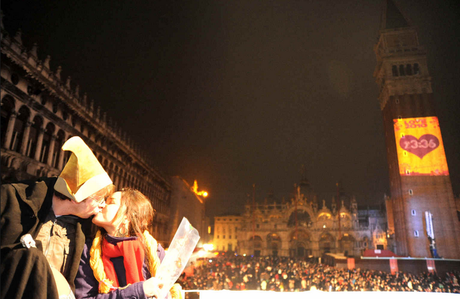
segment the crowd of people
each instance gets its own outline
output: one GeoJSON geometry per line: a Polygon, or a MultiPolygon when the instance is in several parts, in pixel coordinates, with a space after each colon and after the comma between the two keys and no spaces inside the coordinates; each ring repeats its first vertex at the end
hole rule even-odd
{"type": "Polygon", "coordinates": [[[316,290],[332,292],[341,291],[382,291],[435,292],[460,293],[459,283],[460,271],[446,273],[445,278],[433,273],[423,273],[418,275],[400,272],[392,274],[381,271],[366,270],[357,268],[352,270],[338,268],[316,263],[284,257],[248,257],[238,256],[226,257],[222,256],[214,259],[201,261],[191,265],[180,278],[179,282],[184,290],[265,290],[283,292],[292,292],[316,290]]]}

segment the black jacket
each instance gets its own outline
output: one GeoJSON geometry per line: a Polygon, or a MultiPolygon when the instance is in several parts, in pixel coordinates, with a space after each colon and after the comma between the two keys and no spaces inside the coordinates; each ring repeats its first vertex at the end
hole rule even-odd
{"type": "MultiPolygon", "coordinates": [[[[1,186],[1,252],[2,298],[5,294],[4,289],[16,290],[14,285],[24,285],[24,281],[18,281],[18,279],[9,279],[13,285],[4,285],[8,283],[3,279],[14,275],[8,272],[14,271],[13,264],[30,267],[29,263],[35,259],[30,259],[24,263],[22,255],[19,252],[23,250],[20,241],[21,236],[25,234],[31,234],[35,240],[41,227],[51,209],[55,183],[57,178],[44,178],[36,181],[27,181],[10,184],[5,184],[1,186]]],[[[81,219],[77,224],[76,231],[75,250],[72,260],[70,272],[66,278],[74,292],[75,289],[74,282],[78,269],[82,252],[85,242],[85,235],[81,226],[88,227],[88,220],[81,219]]],[[[38,274],[49,271],[46,269],[36,269],[39,271],[34,274],[38,274]]],[[[37,248],[41,248],[41,242],[37,241],[37,248]]],[[[47,266],[46,263],[40,263],[35,267],[40,267],[39,265],[47,266]]],[[[40,276],[32,279],[42,279],[40,276]]],[[[27,279],[26,276],[21,279],[27,279]]],[[[22,296],[28,296],[26,293],[22,296]]]]}

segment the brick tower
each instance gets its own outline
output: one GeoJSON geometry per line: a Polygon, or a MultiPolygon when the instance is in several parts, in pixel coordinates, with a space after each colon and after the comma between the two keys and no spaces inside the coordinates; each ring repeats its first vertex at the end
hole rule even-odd
{"type": "Polygon", "coordinates": [[[391,196],[388,213],[394,217],[394,223],[389,223],[390,228],[394,226],[396,254],[403,256],[420,257],[429,257],[460,258],[460,222],[457,217],[453,193],[438,119],[436,115],[430,77],[428,70],[425,50],[419,43],[416,29],[412,27],[392,0],[387,0],[379,34],[379,39],[374,48],[377,59],[377,64],[374,75],[379,86],[379,101],[383,116],[389,171],[391,196]]]}

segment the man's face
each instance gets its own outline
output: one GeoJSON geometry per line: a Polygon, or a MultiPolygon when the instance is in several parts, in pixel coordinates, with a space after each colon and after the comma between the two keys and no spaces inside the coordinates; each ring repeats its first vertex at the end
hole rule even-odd
{"type": "Polygon", "coordinates": [[[112,196],[108,198],[106,202],[106,206],[104,207],[100,213],[96,214],[92,221],[95,224],[100,227],[104,227],[108,232],[110,227],[117,227],[121,221],[121,217],[116,218],[119,208],[120,210],[121,202],[122,192],[114,192],[112,196]]]}
{"type": "Polygon", "coordinates": [[[96,192],[96,193],[90,196],[78,204],[78,216],[81,218],[88,218],[101,212],[101,211],[105,206],[106,192],[96,192]]]}

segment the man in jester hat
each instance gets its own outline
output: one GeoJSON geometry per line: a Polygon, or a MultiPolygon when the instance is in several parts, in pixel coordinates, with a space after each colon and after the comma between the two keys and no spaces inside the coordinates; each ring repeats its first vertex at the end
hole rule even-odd
{"type": "Polygon", "coordinates": [[[105,205],[105,199],[111,195],[115,189],[110,178],[90,149],[80,137],[72,137],[63,144],[62,150],[72,152],[70,157],[59,177],[42,178],[34,181],[27,181],[1,185],[1,285],[0,298],[58,298],[62,293],[61,279],[67,287],[67,295],[71,298],[75,289],[74,283],[85,241],[85,232],[89,232],[91,221],[87,219],[99,213],[105,205]]]}

